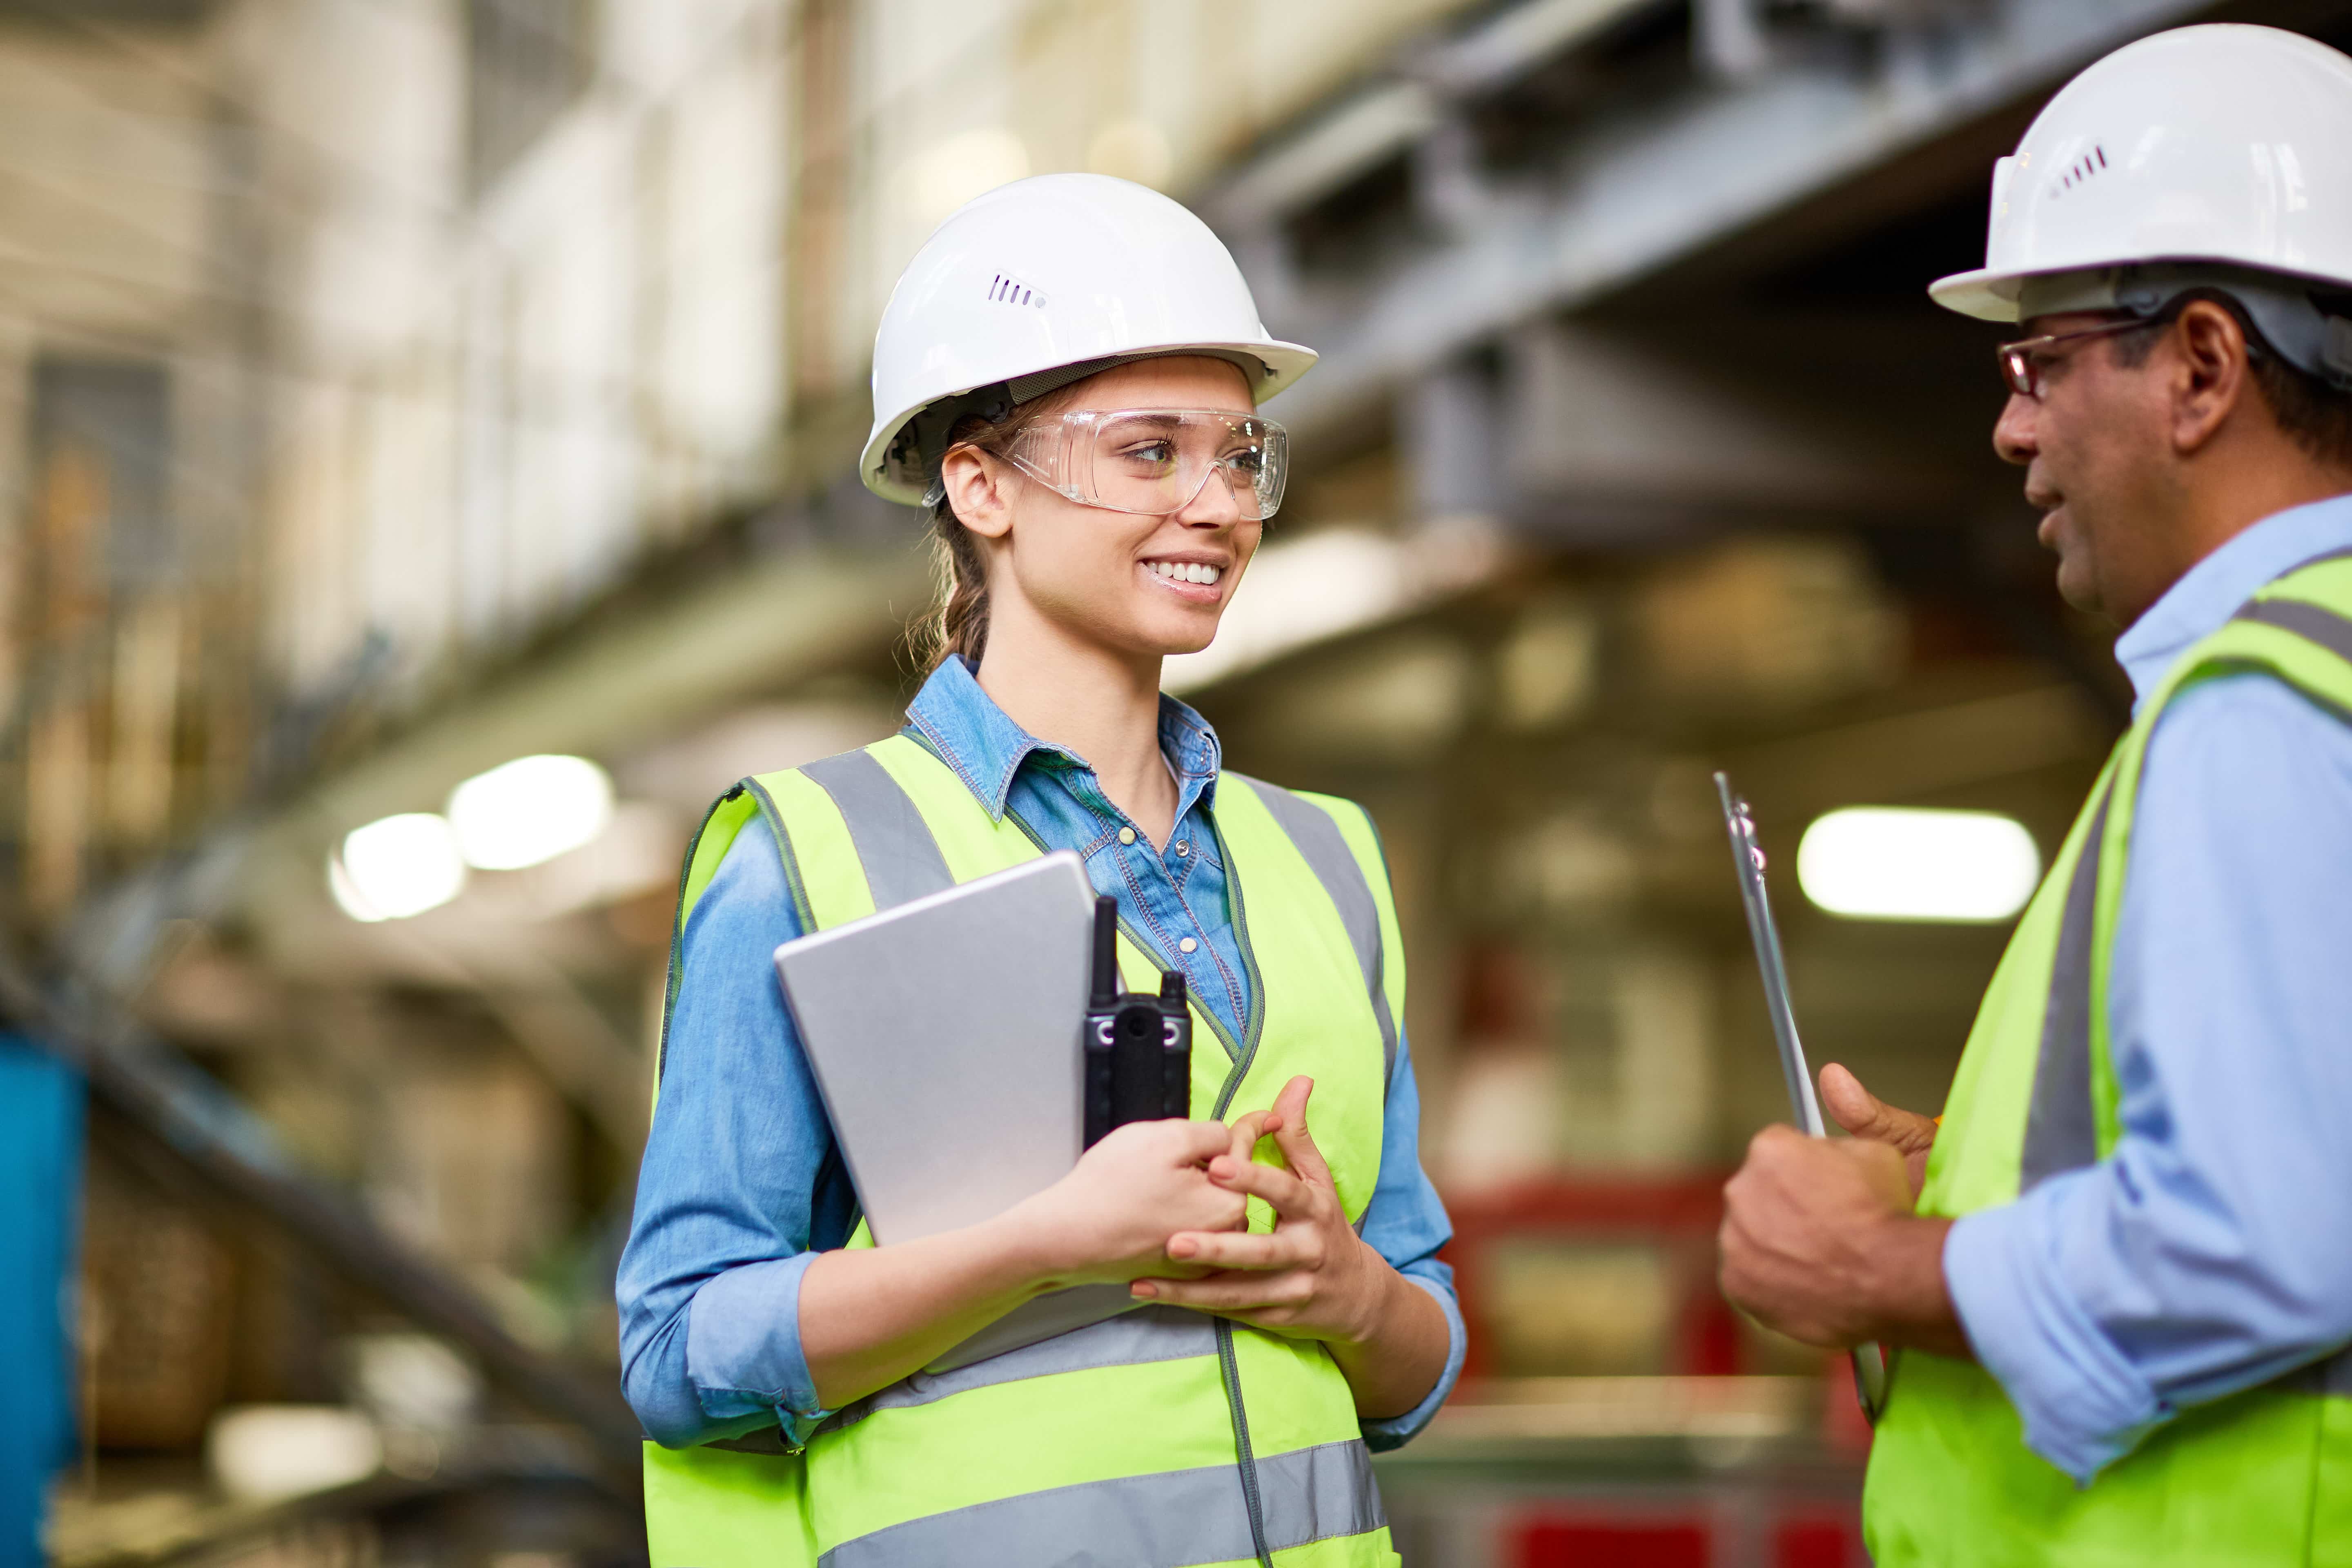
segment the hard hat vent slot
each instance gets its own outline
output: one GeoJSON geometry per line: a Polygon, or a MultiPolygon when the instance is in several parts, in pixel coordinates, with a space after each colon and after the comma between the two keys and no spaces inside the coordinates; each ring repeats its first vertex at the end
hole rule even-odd
{"type": "Polygon", "coordinates": [[[2102,145],[2095,144],[2091,151],[2067,168],[2051,189],[2052,197],[2063,195],[2106,170],[2108,163],[2102,145]]]}
{"type": "Polygon", "coordinates": [[[1044,308],[1047,304],[1046,298],[1015,279],[1000,273],[992,276],[987,297],[990,301],[1044,308]]]}

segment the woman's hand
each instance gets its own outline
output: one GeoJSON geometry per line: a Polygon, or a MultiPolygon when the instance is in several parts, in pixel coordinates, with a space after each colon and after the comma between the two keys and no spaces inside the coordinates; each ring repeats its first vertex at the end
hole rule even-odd
{"type": "Polygon", "coordinates": [[[824,1252],[808,1266],[799,1295],[802,1345],[818,1398],[830,1410],[894,1382],[1025,1302],[1057,1288],[1084,1283],[1124,1283],[1141,1274],[1167,1272],[1165,1247],[1173,1232],[1212,1232],[1245,1222],[1245,1197],[1210,1180],[1205,1166],[1221,1156],[1246,1160],[1264,1118],[1253,1115],[1228,1128],[1215,1121],[1161,1121],[1121,1126],[1094,1146],[1062,1181],[988,1221],[888,1246],[824,1252]]]}
{"type": "Polygon", "coordinates": [[[1355,1233],[1343,1209],[1329,1170],[1307,1131],[1306,1112],[1313,1080],[1299,1076],[1287,1083],[1270,1111],[1235,1122],[1233,1146],[1207,1162],[1207,1179],[1230,1194],[1260,1196],[1276,1211],[1277,1222],[1273,1231],[1254,1235],[1225,1226],[1189,1228],[1166,1240],[1166,1258],[1205,1277],[1139,1279],[1132,1288],[1135,1296],[1206,1310],[1291,1336],[1359,1344],[1371,1339],[1397,1274],[1355,1233]],[[1256,1136],[1272,1135],[1290,1169],[1255,1163],[1249,1156],[1256,1136]]]}
{"type": "Polygon", "coordinates": [[[1379,1420],[1409,1412],[1426,1397],[1446,1365],[1450,1342],[1449,1322],[1433,1295],[1410,1281],[1356,1234],[1339,1201],[1330,1172],[1308,1132],[1306,1115],[1313,1080],[1298,1076],[1287,1083],[1270,1111],[1235,1122],[1231,1149],[1208,1162],[1207,1177],[1219,1187],[1264,1199],[1276,1210],[1276,1226],[1264,1235],[1225,1229],[1185,1231],[1169,1238],[1165,1251],[1179,1273],[1200,1272],[1198,1279],[1159,1277],[1138,1279],[1130,1289],[1137,1297],[1202,1310],[1281,1334],[1323,1342],[1346,1379],[1360,1415],[1379,1420]],[[1272,1135],[1290,1169],[1253,1163],[1250,1153],[1262,1135],[1272,1135]]]}
{"type": "Polygon", "coordinates": [[[1241,1191],[1210,1179],[1212,1162],[1246,1161],[1265,1117],[1254,1113],[1228,1127],[1217,1121],[1171,1120],[1129,1123],[1115,1129],[1086,1152],[1068,1175],[1020,1205],[1009,1216],[1029,1237],[1054,1286],[1098,1282],[1120,1283],[1165,1269],[1171,1235],[1235,1230],[1245,1222],[1246,1201],[1241,1191]]]}

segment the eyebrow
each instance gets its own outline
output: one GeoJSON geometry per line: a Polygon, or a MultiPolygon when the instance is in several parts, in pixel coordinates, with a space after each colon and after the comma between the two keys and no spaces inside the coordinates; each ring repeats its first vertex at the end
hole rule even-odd
{"type": "Polygon", "coordinates": [[[1117,427],[1139,425],[1149,428],[1165,430],[1178,428],[1183,423],[1178,416],[1168,411],[1151,410],[1115,410],[1106,417],[1106,427],[1117,427]]]}

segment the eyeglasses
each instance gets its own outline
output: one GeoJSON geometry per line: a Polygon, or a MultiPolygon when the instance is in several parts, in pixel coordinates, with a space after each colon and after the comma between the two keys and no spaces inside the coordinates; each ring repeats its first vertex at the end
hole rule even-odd
{"type": "Polygon", "coordinates": [[[2049,361],[2049,351],[2061,344],[2112,335],[2164,324],[2162,317],[2121,320],[2072,331],[2037,336],[1999,345],[1996,351],[2006,384],[2014,394],[2039,400],[2043,391],[2042,371],[2049,361]]]}
{"type": "Polygon", "coordinates": [[[1287,467],[1287,431],[1279,424],[1251,415],[1205,409],[1130,409],[1115,411],[1079,410],[1040,419],[1020,429],[1000,454],[1025,473],[1078,504],[1135,514],[1167,516],[1190,508],[1213,480],[1221,482],[1244,521],[1272,518],[1282,500],[1287,467]]]}

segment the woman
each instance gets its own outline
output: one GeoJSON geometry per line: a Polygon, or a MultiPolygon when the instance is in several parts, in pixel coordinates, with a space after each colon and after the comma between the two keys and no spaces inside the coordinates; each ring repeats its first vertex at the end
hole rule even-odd
{"type": "Polygon", "coordinates": [[[866,482],[887,499],[928,501],[949,577],[934,668],[898,737],[843,757],[744,782],[715,807],[688,858],[657,1100],[620,1283],[625,1389],[647,1432],[647,1506],[655,1563],[1004,1564],[1386,1563],[1393,1561],[1366,1455],[1417,1431],[1450,1388],[1463,1354],[1442,1210],[1417,1162],[1417,1096],[1402,1037],[1402,965],[1378,842],[1360,809],[1221,773],[1214,732],[1158,688],[1162,657],[1207,645],[1281,495],[1284,437],[1255,406],[1305,371],[1313,354],[1267,338],[1232,258],[1191,213],[1145,188],[1097,176],[1056,174],[1002,187],[948,219],[902,277],[878,332],[866,482]],[[905,895],[908,862],[959,880],[1066,847],[1120,908],[1130,980],[1181,969],[1194,1002],[1194,1118],[1118,1128],[1052,1188],[982,1226],[873,1248],[768,963],[774,945],[905,895]],[[980,1329],[1049,1289],[1123,1283],[1139,1307],[1105,1321],[935,1376],[920,1370],[980,1329]]]}

